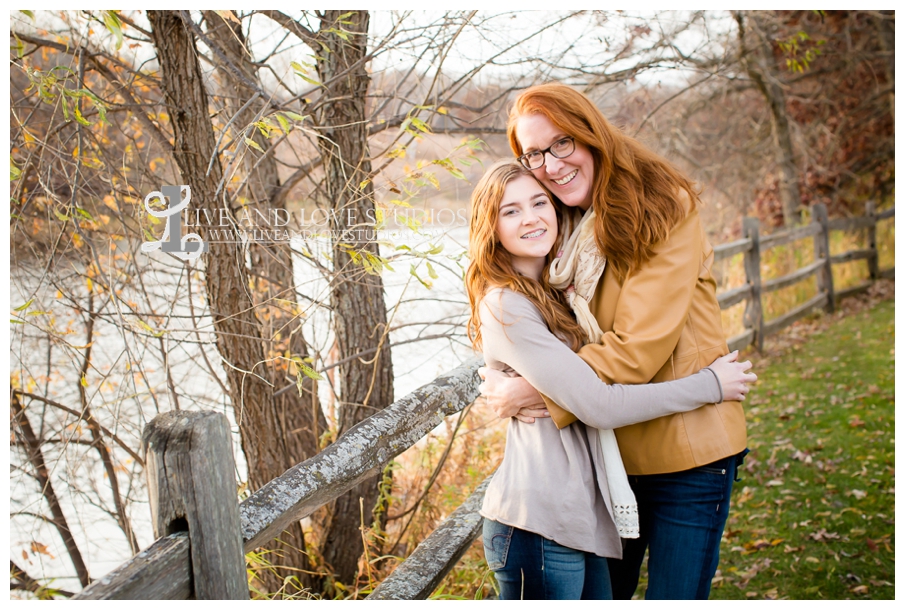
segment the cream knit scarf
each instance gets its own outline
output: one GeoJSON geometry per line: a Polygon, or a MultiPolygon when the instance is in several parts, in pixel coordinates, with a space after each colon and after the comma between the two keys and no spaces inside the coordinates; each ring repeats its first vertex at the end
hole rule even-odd
{"type": "MultiPolygon", "coordinates": [[[[594,222],[596,215],[592,207],[583,216],[573,230],[574,218],[568,213],[564,223],[564,234],[569,236],[562,250],[550,267],[550,284],[557,289],[566,290],[570,305],[581,328],[585,331],[591,343],[598,343],[604,335],[589,307],[589,303],[603,274],[606,262],[599,250],[594,235],[594,222]]],[[[636,499],[629,484],[614,430],[599,429],[599,440],[617,529],[621,538],[639,538],[639,523],[636,499]]]]}

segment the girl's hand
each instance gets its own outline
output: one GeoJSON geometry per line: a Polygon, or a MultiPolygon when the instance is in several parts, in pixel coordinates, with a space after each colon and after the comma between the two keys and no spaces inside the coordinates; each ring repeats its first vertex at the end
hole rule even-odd
{"type": "Polygon", "coordinates": [[[489,408],[501,419],[513,417],[525,423],[534,423],[535,418],[549,417],[545,404],[539,393],[523,378],[519,376],[511,376],[501,371],[484,367],[480,367],[478,372],[483,381],[478,388],[480,393],[484,397],[489,408]]]}
{"type": "Polygon", "coordinates": [[[738,350],[717,359],[708,367],[716,373],[722,388],[724,401],[739,401],[744,400],[749,390],[749,385],[757,381],[757,376],[753,373],[745,373],[753,367],[750,361],[738,362],[738,350]]]}

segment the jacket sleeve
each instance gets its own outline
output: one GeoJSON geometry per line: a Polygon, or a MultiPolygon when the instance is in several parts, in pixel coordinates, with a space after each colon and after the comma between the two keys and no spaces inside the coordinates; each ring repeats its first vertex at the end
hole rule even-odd
{"type": "MultiPolygon", "coordinates": [[[[604,333],[600,342],[583,346],[579,352],[582,359],[590,365],[601,379],[608,383],[647,384],[663,366],[675,349],[685,325],[701,268],[703,252],[702,228],[698,211],[693,210],[671,230],[668,239],[656,245],[650,259],[626,277],[622,285],[614,316],[613,329],[604,333]]],[[[545,401],[557,426],[562,428],[576,419],[565,406],[546,394],[545,401]]]]}
{"type": "Polygon", "coordinates": [[[721,392],[718,380],[712,371],[707,370],[681,380],[657,384],[635,385],[610,385],[602,382],[588,365],[549,331],[536,307],[526,297],[507,291],[490,293],[481,304],[481,319],[485,356],[506,363],[540,391],[568,409],[585,423],[598,428],[612,429],[678,412],[689,411],[709,402],[719,401],[721,392]]]}

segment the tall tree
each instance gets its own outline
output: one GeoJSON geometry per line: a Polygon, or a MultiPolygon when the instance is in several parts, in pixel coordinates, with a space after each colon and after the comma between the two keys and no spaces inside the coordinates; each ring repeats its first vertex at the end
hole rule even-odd
{"type": "Polygon", "coordinates": [[[773,44],[777,34],[766,31],[767,27],[755,11],[736,11],[734,15],[738,26],[739,50],[742,65],[769,107],[777,164],[781,176],[779,192],[782,205],[783,224],[795,225],[800,218],[799,208],[801,203],[800,182],[792,140],[791,127],[787,112],[787,104],[784,89],[776,73],[776,68],[773,56],[773,44]]]}
{"type": "MultiPolygon", "coordinates": [[[[332,212],[330,216],[333,241],[332,301],[336,339],[342,354],[368,353],[373,356],[348,360],[340,367],[342,387],[338,429],[341,434],[363,419],[390,404],[393,399],[393,376],[382,277],[373,266],[379,253],[373,223],[375,209],[368,142],[366,102],[369,82],[366,62],[369,16],[367,11],[326,10],[321,13],[318,38],[326,51],[317,55],[317,70],[321,82],[326,83],[322,99],[315,109],[314,120],[322,135],[317,139],[324,162],[325,177],[323,195],[332,212]],[[355,263],[364,257],[368,264],[355,263]]],[[[366,511],[371,512],[378,497],[377,479],[373,478],[361,483],[336,501],[327,516],[324,558],[343,582],[349,582],[355,573],[361,553],[361,498],[366,511]]]]}
{"type": "MultiPolygon", "coordinates": [[[[217,336],[217,348],[225,361],[230,396],[241,433],[242,445],[248,464],[249,486],[256,489],[314,453],[317,447],[316,430],[319,409],[311,407],[314,393],[309,383],[307,400],[303,401],[289,393],[276,394],[275,390],[285,385],[285,370],[268,364],[261,324],[255,315],[254,298],[244,253],[233,244],[210,240],[209,252],[205,259],[205,283],[217,336]]],[[[191,185],[195,205],[216,215],[221,206],[230,210],[236,220],[239,208],[225,189],[217,190],[223,176],[209,111],[208,99],[189,16],[177,11],[147,11],[161,72],[161,84],[175,136],[174,155],[185,184],[191,185]]],[[[295,523],[275,545],[276,565],[307,568],[304,538],[300,524],[295,523]]],[[[279,271],[281,276],[291,278],[291,264],[284,260],[270,271],[279,271]]],[[[265,261],[276,254],[269,252],[259,258],[265,261]]],[[[202,225],[202,239],[209,229],[202,225]]]]}

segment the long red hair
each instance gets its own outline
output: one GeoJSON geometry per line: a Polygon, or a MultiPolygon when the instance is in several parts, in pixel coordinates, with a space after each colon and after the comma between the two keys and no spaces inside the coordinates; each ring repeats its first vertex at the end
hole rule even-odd
{"type": "MultiPolygon", "coordinates": [[[[497,236],[496,227],[499,216],[499,208],[507,185],[513,180],[521,176],[535,177],[516,161],[501,161],[488,168],[476,186],[471,197],[471,212],[469,232],[469,250],[470,264],[465,275],[465,280],[471,314],[467,327],[468,335],[476,349],[481,349],[480,304],[487,292],[494,288],[506,288],[524,295],[536,305],[551,332],[564,339],[576,351],[587,339],[571,312],[564,294],[549,285],[549,266],[562,243],[561,235],[548,255],[546,268],[539,281],[519,274],[513,266],[509,252],[503,248],[497,236]]],[[[557,222],[562,226],[563,205],[555,203],[557,222]]],[[[551,203],[555,201],[546,188],[540,185],[550,197],[551,203]]]]}
{"type": "Polygon", "coordinates": [[[548,83],[529,88],[519,95],[510,111],[507,129],[510,146],[517,157],[524,152],[516,137],[516,124],[522,115],[543,114],[558,128],[589,148],[595,161],[595,174],[592,186],[592,204],[596,212],[595,237],[601,252],[621,279],[649,259],[656,244],[667,239],[671,228],[683,219],[699,202],[698,192],[691,181],[669,162],[611,124],[589,98],[573,88],[557,83],[548,83]],[[683,204],[683,190],[690,202],[690,209],[683,204]]]}

